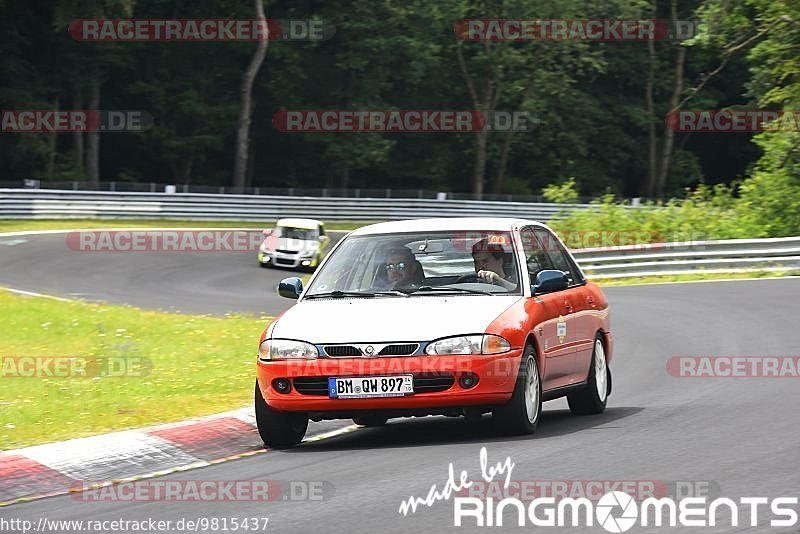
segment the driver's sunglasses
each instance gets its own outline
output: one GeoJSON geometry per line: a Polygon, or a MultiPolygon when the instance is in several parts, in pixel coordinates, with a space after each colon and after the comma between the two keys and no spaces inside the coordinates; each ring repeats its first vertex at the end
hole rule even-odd
{"type": "Polygon", "coordinates": [[[386,263],[385,267],[387,271],[401,270],[406,268],[407,264],[404,262],[400,262],[396,263],[386,263]]]}

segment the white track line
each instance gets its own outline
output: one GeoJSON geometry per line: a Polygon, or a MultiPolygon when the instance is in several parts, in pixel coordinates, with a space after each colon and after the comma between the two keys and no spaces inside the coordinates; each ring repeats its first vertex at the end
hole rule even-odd
{"type": "Polygon", "coordinates": [[[764,280],[777,280],[800,279],[800,276],[794,275],[789,276],[775,276],[755,278],[734,278],[722,279],[700,280],[671,281],[657,282],[628,283],[623,285],[605,285],[604,287],[602,280],[595,280],[594,282],[603,289],[613,289],[625,287],[647,286],[656,285],[667,285],[680,284],[703,283],[728,282],[750,282],[764,280]]]}
{"type": "Polygon", "coordinates": [[[111,227],[109,228],[103,227],[101,228],[71,229],[41,230],[20,231],[12,232],[0,232],[0,238],[35,235],[61,234],[75,232],[96,232],[103,231],[107,232],[116,231],[215,231],[248,231],[246,232],[256,231],[261,232],[264,228],[204,227],[127,227],[117,228],[111,227]]]}
{"type": "Polygon", "coordinates": [[[11,288],[10,287],[0,286],[0,290],[2,290],[21,295],[34,297],[41,298],[45,298],[65,302],[77,302],[81,299],[70,299],[41,293],[17,289],[11,288]]]}

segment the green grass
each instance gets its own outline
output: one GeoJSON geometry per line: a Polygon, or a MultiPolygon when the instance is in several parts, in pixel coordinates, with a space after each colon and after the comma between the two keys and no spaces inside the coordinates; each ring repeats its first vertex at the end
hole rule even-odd
{"type": "MultiPolygon", "coordinates": [[[[629,277],[613,279],[601,279],[591,280],[602,287],[625,286],[661,283],[724,280],[755,279],[775,277],[800,276],[800,271],[794,270],[789,270],[785,271],[759,271],[743,273],[708,273],[696,272],[688,274],[638,277],[629,277]]],[[[592,279],[591,275],[587,274],[588,279],[592,279]]]]}
{"type": "MultiPolygon", "coordinates": [[[[173,228],[188,227],[207,228],[211,227],[230,228],[254,228],[259,229],[275,227],[275,220],[255,221],[207,221],[168,219],[40,219],[30,220],[0,219],[0,232],[10,232],[44,230],[122,228],[173,228]]],[[[371,223],[347,222],[331,222],[326,224],[327,230],[342,231],[348,231],[371,223]]]]}
{"type": "Polygon", "coordinates": [[[17,296],[0,290],[0,307],[3,317],[3,333],[0,339],[0,357],[3,371],[0,375],[0,448],[5,450],[36,444],[206,415],[245,406],[251,403],[258,337],[271,318],[231,315],[220,317],[172,314],[127,307],[17,296]],[[130,363],[132,376],[76,377],[29,377],[7,376],[17,365],[9,366],[8,357],[45,357],[112,358],[130,363]],[[152,363],[150,372],[141,373],[152,363]],[[137,362],[148,363],[143,368],[137,362]]]}

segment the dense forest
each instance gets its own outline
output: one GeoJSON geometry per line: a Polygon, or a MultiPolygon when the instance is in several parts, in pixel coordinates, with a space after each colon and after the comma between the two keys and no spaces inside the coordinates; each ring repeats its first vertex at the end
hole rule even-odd
{"type": "Polygon", "coordinates": [[[253,19],[259,16],[253,0],[0,0],[0,110],[143,110],[153,123],[138,132],[98,132],[22,133],[5,131],[0,134],[0,181],[25,179],[147,182],[277,187],[416,188],[454,192],[537,194],[547,185],[574,181],[581,196],[678,197],[701,184],[737,184],[750,178],[797,189],[799,132],[686,132],[670,127],[665,118],[677,110],[761,109],[797,110],[800,97],[800,2],[796,0],[387,0],[267,1],[262,4],[268,19],[318,21],[325,26],[325,39],[250,41],[163,42],[96,42],[77,40],[68,29],[78,19],[253,19]],[[284,133],[272,123],[277,112],[308,110],[435,110],[524,111],[533,125],[525,131],[284,133]],[[658,19],[668,30],[656,40],[468,40],[458,35],[459,22],[470,19],[658,19]],[[237,144],[247,74],[253,79],[248,144],[237,144]],[[263,65],[253,59],[263,53],[263,65]]]}

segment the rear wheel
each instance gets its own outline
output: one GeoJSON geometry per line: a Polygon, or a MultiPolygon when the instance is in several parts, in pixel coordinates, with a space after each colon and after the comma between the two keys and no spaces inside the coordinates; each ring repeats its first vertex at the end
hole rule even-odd
{"type": "Polygon", "coordinates": [[[538,365],[533,347],[529,345],[525,349],[521,359],[520,368],[514,391],[510,400],[507,404],[493,411],[493,419],[500,430],[504,433],[515,435],[527,434],[531,433],[536,429],[541,415],[542,397],[541,382],[538,369],[538,365]]]}
{"type": "Polygon", "coordinates": [[[308,416],[304,413],[283,412],[270,408],[264,400],[256,380],[255,393],[255,408],[256,420],[259,433],[265,445],[274,448],[283,448],[295,446],[300,443],[305,435],[308,424],[308,416]]]}
{"type": "Polygon", "coordinates": [[[388,418],[378,416],[368,415],[364,415],[357,417],[353,418],[353,422],[357,425],[367,427],[376,427],[386,425],[388,418]]]}
{"type": "Polygon", "coordinates": [[[586,415],[602,413],[606,407],[610,378],[610,372],[607,366],[603,342],[599,334],[595,339],[593,353],[587,380],[587,387],[575,393],[568,395],[567,399],[571,412],[576,415],[586,415]]]}

